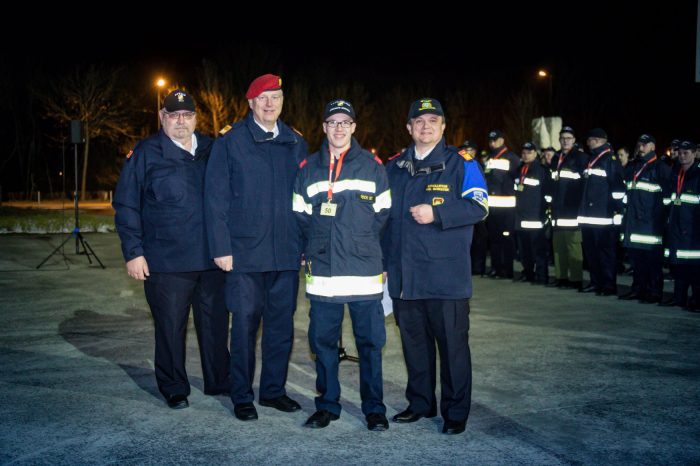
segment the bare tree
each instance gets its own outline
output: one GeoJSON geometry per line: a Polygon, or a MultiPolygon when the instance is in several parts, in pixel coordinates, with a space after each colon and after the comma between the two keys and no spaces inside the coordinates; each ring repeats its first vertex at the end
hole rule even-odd
{"type": "Polygon", "coordinates": [[[507,110],[504,119],[504,131],[509,137],[509,146],[513,149],[517,150],[523,143],[530,140],[532,132],[531,125],[532,120],[538,114],[537,103],[531,88],[529,86],[525,86],[512,95],[507,106],[507,110]]]}
{"type": "Polygon", "coordinates": [[[97,138],[105,138],[112,141],[122,143],[126,140],[136,141],[136,131],[133,125],[132,110],[127,104],[122,86],[126,80],[122,79],[122,69],[109,69],[102,66],[90,65],[86,67],[78,67],[73,72],[58,79],[45,94],[39,94],[46,109],[46,116],[67,125],[70,120],[81,120],[83,127],[84,142],[83,151],[83,161],[81,181],[81,198],[85,199],[89,157],[91,140],[97,138]]]}
{"type": "Polygon", "coordinates": [[[197,94],[197,100],[200,107],[198,121],[198,130],[216,136],[222,128],[228,124],[242,119],[248,111],[248,103],[244,96],[234,91],[233,80],[230,73],[222,71],[214,62],[204,59],[198,73],[199,81],[199,90],[197,94]]]}

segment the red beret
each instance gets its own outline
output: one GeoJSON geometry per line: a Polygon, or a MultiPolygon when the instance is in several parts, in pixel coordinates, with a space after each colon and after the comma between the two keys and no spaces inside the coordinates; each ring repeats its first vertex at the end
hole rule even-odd
{"type": "Polygon", "coordinates": [[[251,99],[255,98],[265,91],[276,90],[281,89],[282,81],[279,76],[271,74],[265,74],[254,79],[251,83],[245,96],[247,99],[251,99]]]}

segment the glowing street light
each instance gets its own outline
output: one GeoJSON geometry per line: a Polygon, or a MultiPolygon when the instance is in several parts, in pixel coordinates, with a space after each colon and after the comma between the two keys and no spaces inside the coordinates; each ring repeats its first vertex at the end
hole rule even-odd
{"type": "Polygon", "coordinates": [[[548,99],[549,109],[552,114],[554,112],[553,105],[553,75],[545,69],[538,69],[537,74],[538,78],[543,79],[548,79],[548,99]]]}
{"type": "Polygon", "coordinates": [[[157,110],[156,114],[157,118],[157,128],[160,129],[160,119],[159,112],[161,108],[161,103],[160,99],[161,93],[161,89],[166,85],[166,81],[161,77],[159,78],[158,78],[155,84],[157,88],[157,110]]]}

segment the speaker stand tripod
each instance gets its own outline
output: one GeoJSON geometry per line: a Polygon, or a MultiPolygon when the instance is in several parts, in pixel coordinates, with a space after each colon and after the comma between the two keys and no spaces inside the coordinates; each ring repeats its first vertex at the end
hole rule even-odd
{"type": "Polygon", "coordinates": [[[79,216],[78,181],[77,143],[74,143],[74,157],[75,179],[74,202],[75,224],[73,231],[67,235],[63,242],[50,253],[35,269],[38,269],[45,263],[55,254],[60,251],[63,256],[65,262],[68,263],[68,259],[63,251],[63,246],[69,241],[71,237],[75,237],[75,241],[76,255],[85,254],[90,265],[93,263],[91,257],[92,255],[103,270],[105,267],[81,233],[79,225],[79,216]]]}
{"type": "Polygon", "coordinates": [[[346,360],[353,362],[359,362],[359,358],[355,356],[352,356],[347,354],[344,345],[343,347],[342,337],[342,333],[341,335],[338,344],[338,352],[339,362],[343,362],[341,361],[346,360]]]}

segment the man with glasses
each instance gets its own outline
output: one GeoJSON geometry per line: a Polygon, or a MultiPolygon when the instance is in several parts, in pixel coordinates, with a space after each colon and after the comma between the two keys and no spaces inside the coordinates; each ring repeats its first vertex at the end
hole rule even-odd
{"type": "Polygon", "coordinates": [[[399,327],[408,376],[406,396],[410,405],[392,418],[395,423],[408,423],[436,415],[436,343],[440,354],[441,394],[440,410],[444,421],[442,431],[446,434],[459,434],[465,430],[471,402],[471,359],[468,341],[469,323],[469,299],[472,293],[471,281],[470,248],[474,224],[484,219],[488,213],[488,196],[484,179],[477,162],[466,151],[447,146],[444,139],[445,119],[441,103],[432,98],[423,98],[410,105],[406,127],[414,142],[406,150],[391,159],[387,169],[391,193],[391,213],[382,242],[389,293],[393,301],[394,314],[399,327]]]}
{"type": "Polygon", "coordinates": [[[255,350],[258,331],[262,320],[262,362],[258,404],[286,412],[300,410],[299,404],[287,396],[285,386],[293,339],[293,316],[296,308],[301,252],[301,236],[292,208],[292,190],[299,164],[309,154],[303,138],[279,119],[284,100],[281,77],[268,73],[253,80],[246,94],[251,111],[229,131],[215,142],[206,176],[205,211],[210,253],[216,264],[226,272],[226,305],[232,316],[230,347],[232,388],[230,393],[234,406],[234,414],[239,420],[248,421],[259,418],[254,404],[253,381],[255,373],[255,350]]]}
{"type": "Polygon", "coordinates": [[[552,222],[553,229],[552,237],[555,271],[555,281],[550,285],[560,288],[567,288],[582,289],[582,271],[583,259],[581,231],[578,225],[578,212],[581,202],[583,183],[583,174],[589,156],[575,146],[576,140],[574,130],[569,126],[564,126],[560,132],[560,141],[561,149],[553,156],[551,164],[551,180],[550,189],[552,198],[551,202],[552,222]]]}
{"type": "Polygon", "coordinates": [[[362,409],[369,431],[387,430],[386,408],[383,403],[382,350],[386,340],[384,317],[381,301],[383,290],[383,271],[380,236],[389,214],[391,199],[385,170],[380,160],[362,148],[354,138],[356,114],[351,103],[337,98],[325,106],[323,128],[326,138],[318,151],[303,162],[295,183],[293,206],[305,238],[306,294],[310,301],[309,343],[316,358],[317,386],[316,411],[305,423],[306,428],[324,428],[339,417],[341,411],[338,375],[338,342],[342,329],[344,305],[348,305],[359,356],[362,409]]]}
{"type": "Polygon", "coordinates": [[[212,143],[210,138],[196,131],[196,109],[192,97],[181,89],[168,94],[160,111],[161,131],[139,143],[127,156],[116,190],[113,205],[116,212],[115,220],[129,277],[143,281],[147,301],[154,319],[155,333],[155,373],[158,387],[172,409],[188,408],[189,384],[185,368],[186,350],[185,338],[190,306],[192,306],[200,351],[205,395],[229,393],[228,315],[224,301],[224,275],[211,260],[206,243],[203,209],[204,178],[212,143]]]}

